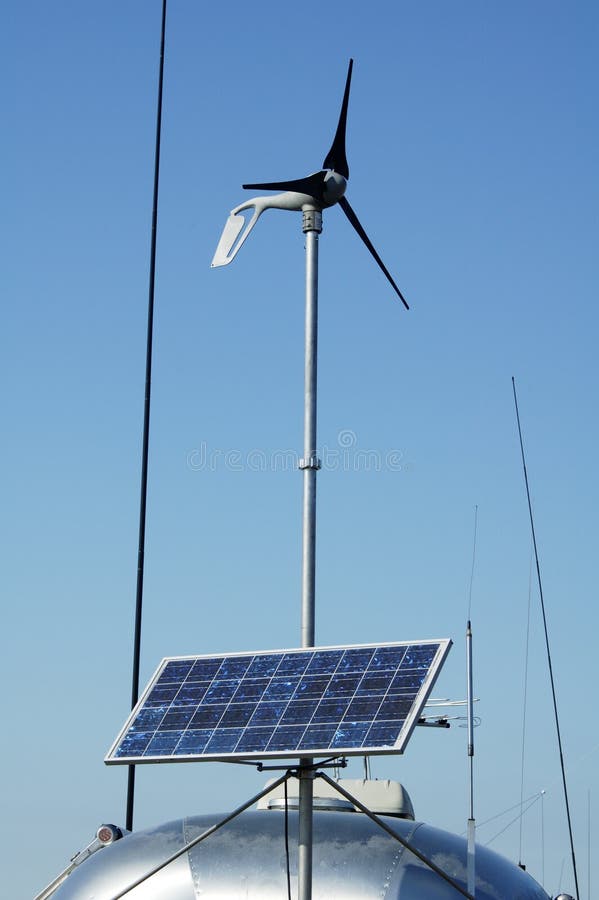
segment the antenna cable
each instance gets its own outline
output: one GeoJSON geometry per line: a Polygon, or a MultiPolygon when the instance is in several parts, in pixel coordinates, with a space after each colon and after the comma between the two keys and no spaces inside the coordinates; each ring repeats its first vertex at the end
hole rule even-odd
{"type": "Polygon", "coordinates": [[[512,384],[524,476],[533,544],[542,615],[549,672],[558,745],[569,836],[573,872],[575,884],[576,898],[580,900],[575,853],[567,787],[557,703],[550,648],[546,615],[535,530],[527,471],[514,376],[512,378],[512,384]]]}

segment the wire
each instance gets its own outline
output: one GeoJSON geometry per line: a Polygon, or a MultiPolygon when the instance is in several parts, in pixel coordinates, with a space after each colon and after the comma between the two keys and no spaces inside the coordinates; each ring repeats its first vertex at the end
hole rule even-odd
{"type": "Polygon", "coordinates": [[[524,477],[525,482],[537,575],[548,664],[559,753],[565,804],[567,819],[576,896],[577,900],[580,900],[576,862],[567,787],[557,703],[545,608],[540,567],[529,486],[516,391],[515,380],[512,376],[512,383],[519,437],[524,477]]]}
{"type": "Polygon", "coordinates": [[[562,858],[558,887],[558,894],[562,893],[561,892],[561,888],[563,876],[564,867],[565,863],[565,858],[562,858]]]}
{"type": "MultiPolygon", "coordinates": [[[[512,806],[479,823],[478,824],[478,828],[482,827],[511,812],[521,806],[520,801],[512,806]]],[[[538,800],[545,792],[544,790],[529,796],[523,803],[528,803],[532,800],[538,800]]]]}
{"type": "Polygon", "coordinates": [[[543,792],[530,801],[527,807],[523,810],[490,839],[485,844],[486,847],[490,844],[498,837],[502,834],[517,821],[522,818],[523,815],[534,806],[543,795],[543,792]]]}

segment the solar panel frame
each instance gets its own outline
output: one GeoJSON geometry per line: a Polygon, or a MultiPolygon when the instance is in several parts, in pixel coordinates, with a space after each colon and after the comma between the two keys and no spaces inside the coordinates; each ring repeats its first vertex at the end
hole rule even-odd
{"type": "Polygon", "coordinates": [[[452,643],[447,639],[260,651],[242,651],[228,654],[168,657],[162,660],[104,759],[108,765],[198,761],[280,759],[301,755],[336,756],[398,754],[403,753],[452,643]]]}

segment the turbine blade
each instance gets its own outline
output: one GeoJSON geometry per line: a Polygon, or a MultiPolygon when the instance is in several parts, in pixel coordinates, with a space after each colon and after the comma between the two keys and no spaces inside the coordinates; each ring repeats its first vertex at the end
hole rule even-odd
{"type": "Polygon", "coordinates": [[[322,188],[326,172],[321,171],[300,179],[281,182],[243,184],[242,189],[250,189],[286,191],[295,191],[301,193],[306,193],[320,200],[322,193],[322,188]]]}
{"type": "Polygon", "coordinates": [[[408,304],[392,277],[379,256],[346,198],[342,197],[338,202],[352,225],[359,235],[403,303],[406,309],[409,309],[408,304]]]}
{"type": "Polygon", "coordinates": [[[348,69],[345,88],[337,129],[330,149],[323,163],[323,168],[328,169],[332,169],[347,179],[349,178],[349,167],[347,162],[345,144],[347,115],[352,71],[353,65],[353,59],[350,59],[348,69]]]}

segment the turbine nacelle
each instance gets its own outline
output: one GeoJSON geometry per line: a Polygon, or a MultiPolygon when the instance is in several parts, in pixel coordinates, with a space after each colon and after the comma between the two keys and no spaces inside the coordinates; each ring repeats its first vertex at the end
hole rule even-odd
{"type": "Polygon", "coordinates": [[[309,193],[291,190],[279,194],[256,197],[241,204],[231,211],[212,261],[211,268],[229,264],[234,258],[263,212],[267,209],[281,209],[293,211],[301,211],[309,209],[323,209],[334,205],[344,196],[347,185],[347,179],[333,170],[323,170],[297,182],[300,183],[316,182],[317,188],[309,193]],[[251,217],[247,218],[239,213],[250,209],[254,211],[251,217]]]}

